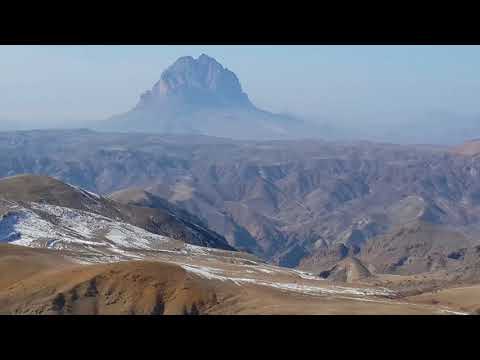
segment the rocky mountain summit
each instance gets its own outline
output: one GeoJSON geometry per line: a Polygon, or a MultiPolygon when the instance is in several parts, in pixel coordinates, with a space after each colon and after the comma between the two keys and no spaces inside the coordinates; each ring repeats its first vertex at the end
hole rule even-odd
{"type": "Polygon", "coordinates": [[[172,65],[162,73],[161,78],[150,90],[141,95],[140,101],[137,107],[159,106],[164,105],[174,99],[187,105],[196,106],[224,106],[253,107],[247,95],[243,91],[237,76],[231,71],[225,68],[214,59],[204,54],[202,54],[197,60],[190,56],[181,57],[172,65]]]}
{"type": "Polygon", "coordinates": [[[98,130],[177,134],[197,134],[240,139],[276,139],[319,136],[319,131],[315,126],[289,116],[271,113],[257,108],[243,90],[238,77],[231,71],[209,56],[203,54],[196,59],[190,56],[181,57],[163,72],[152,88],[141,95],[138,103],[132,110],[89,126],[98,130]]]}

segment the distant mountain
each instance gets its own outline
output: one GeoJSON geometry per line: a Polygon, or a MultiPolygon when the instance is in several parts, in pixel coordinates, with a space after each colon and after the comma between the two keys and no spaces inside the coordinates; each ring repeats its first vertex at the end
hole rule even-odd
{"type": "Polygon", "coordinates": [[[197,60],[190,56],[181,57],[162,73],[160,80],[149,90],[142,94],[138,103],[132,110],[104,121],[98,122],[91,128],[98,130],[129,132],[138,132],[174,134],[197,134],[240,139],[277,139],[320,136],[319,129],[291,116],[275,114],[259,109],[253,105],[248,96],[242,89],[240,82],[236,75],[209,56],[202,54],[197,60]]]}
{"type": "Polygon", "coordinates": [[[453,148],[452,148],[451,152],[455,154],[469,156],[475,156],[479,154],[480,154],[480,139],[473,139],[453,148]]]}

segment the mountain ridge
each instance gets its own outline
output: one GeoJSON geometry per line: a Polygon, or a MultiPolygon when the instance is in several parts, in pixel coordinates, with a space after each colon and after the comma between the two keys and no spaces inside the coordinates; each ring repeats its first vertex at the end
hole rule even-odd
{"type": "MultiPolygon", "coordinates": [[[[122,204],[75,186],[64,183],[51,177],[25,174],[0,178],[0,209],[2,229],[0,233],[3,237],[0,241],[21,240],[23,235],[22,231],[16,228],[25,229],[24,222],[30,227],[38,223],[49,229],[52,235],[45,232],[46,236],[56,240],[48,240],[62,244],[62,238],[55,235],[63,231],[76,233],[73,238],[83,238],[85,231],[89,233],[92,229],[84,229],[72,230],[77,225],[69,221],[74,218],[78,222],[86,221],[95,222],[109,222],[114,226],[125,228],[122,223],[128,224],[146,231],[145,236],[149,233],[183,241],[190,244],[217,248],[227,250],[234,250],[223,237],[205,227],[198,219],[184,211],[176,211],[173,205],[169,206],[166,202],[154,209],[122,204]],[[57,229],[58,224],[64,224],[65,230],[57,229]]],[[[117,230],[124,233],[140,231],[127,227],[123,230],[117,230]]],[[[90,236],[94,238],[93,232],[90,236]]]]}
{"type": "MultiPolygon", "coordinates": [[[[110,134],[94,132],[46,131],[41,132],[0,133],[0,149],[3,155],[0,165],[0,175],[28,172],[51,175],[104,196],[133,187],[152,194],[143,205],[147,207],[162,206],[165,201],[198,217],[207,227],[224,236],[230,245],[240,250],[251,252],[273,263],[293,267],[299,266],[310,256],[324,258],[321,262],[316,261],[312,270],[331,267],[346,254],[357,256],[359,250],[371,239],[387,234],[396,227],[419,220],[427,221],[436,227],[462,232],[470,239],[478,242],[480,210],[478,175],[480,171],[480,158],[453,155],[446,149],[361,142],[349,143],[334,143],[322,141],[237,141],[199,136],[184,136],[144,134],[110,134]]],[[[130,197],[127,190],[121,202],[143,202],[143,198],[130,197]]],[[[404,255],[390,257],[393,265],[404,255]]],[[[155,210],[142,208],[138,212],[145,214],[155,210]]]]}

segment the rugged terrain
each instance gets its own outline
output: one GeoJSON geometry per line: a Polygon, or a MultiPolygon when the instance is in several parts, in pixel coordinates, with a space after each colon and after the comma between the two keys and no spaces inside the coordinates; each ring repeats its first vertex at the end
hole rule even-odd
{"type": "MultiPolygon", "coordinates": [[[[159,82],[141,96],[136,108],[103,121],[89,123],[96,132],[88,129],[0,132],[0,313],[32,314],[150,314],[403,313],[408,314],[479,313],[478,288],[480,281],[480,142],[475,139],[459,146],[405,145],[359,141],[320,141],[321,128],[288,116],[270,113],[254,106],[234,73],[205,54],[196,59],[189,56],[180,58],[162,73],[159,82]]],[[[477,128],[474,118],[448,135],[449,143],[477,128]]],[[[446,124],[431,123],[431,139],[445,136],[446,124]]],[[[419,130],[413,127],[406,132],[388,129],[397,138],[419,130]]]]}
{"type": "MultiPolygon", "coordinates": [[[[382,253],[373,245],[395,240],[405,226],[410,246],[427,241],[434,252],[442,248],[440,257],[446,257],[446,264],[453,262],[448,256],[479,244],[479,179],[480,163],[476,156],[454,154],[450,149],[422,146],[405,146],[364,142],[336,143],[317,141],[240,141],[200,136],[174,136],[98,133],[86,130],[68,131],[39,131],[0,133],[0,176],[28,173],[45,174],[110,198],[119,203],[160,210],[173,207],[176,212],[186,211],[208,228],[220,234],[235,248],[252,253],[274,263],[290,267],[303,266],[317,272],[327,270],[346,256],[355,256],[382,269],[390,268],[408,254],[422,262],[422,256],[430,251],[425,248],[422,252],[397,250],[386,263],[381,264],[382,253]],[[439,232],[449,234],[440,247],[435,244],[437,237],[428,238],[439,232]]],[[[415,265],[420,270],[442,266],[443,260],[435,260],[432,266],[426,258],[424,263],[415,265]]],[[[396,267],[399,271],[418,271],[409,265],[413,258],[396,267]]]]}
{"type": "MultiPolygon", "coordinates": [[[[480,274],[480,248],[469,223],[456,223],[448,212],[439,210],[417,196],[403,197],[375,218],[382,226],[364,231],[368,235],[360,242],[357,237],[340,233],[340,241],[323,242],[304,255],[299,264],[303,271],[274,266],[256,256],[234,250],[223,237],[207,228],[208,219],[201,220],[187,211],[181,200],[191,200],[192,193],[177,193],[175,197],[161,197],[155,190],[160,184],[151,185],[151,191],[135,188],[116,192],[108,198],[46,176],[18,175],[0,179],[1,216],[0,223],[0,241],[10,245],[1,245],[0,312],[23,314],[105,314],[114,313],[137,314],[207,314],[304,313],[327,314],[356,313],[414,314],[477,313],[477,300],[467,297],[474,293],[480,274]],[[473,289],[459,293],[458,303],[453,300],[438,300],[435,294],[446,290],[449,299],[457,294],[453,288],[473,289]]],[[[254,253],[262,243],[252,236],[255,246],[247,249],[254,253]]],[[[176,186],[186,186],[180,180],[176,186]]],[[[269,207],[257,207],[266,212],[269,207]]],[[[247,201],[245,207],[253,205],[247,201]]]]}

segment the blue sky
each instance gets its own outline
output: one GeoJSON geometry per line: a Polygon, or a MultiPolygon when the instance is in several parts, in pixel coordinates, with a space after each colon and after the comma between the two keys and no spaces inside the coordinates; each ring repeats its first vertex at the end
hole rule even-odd
{"type": "Polygon", "coordinates": [[[399,122],[434,112],[474,115],[480,113],[479,95],[480,91],[480,46],[257,46],[0,46],[0,119],[43,121],[68,121],[100,119],[129,110],[137,102],[139,95],[158,80],[162,71],[180,56],[189,55],[196,57],[203,53],[210,55],[237,74],[244,89],[259,107],[276,112],[289,112],[312,119],[326,119],[345,123],[382,122],[399,122]]]}

